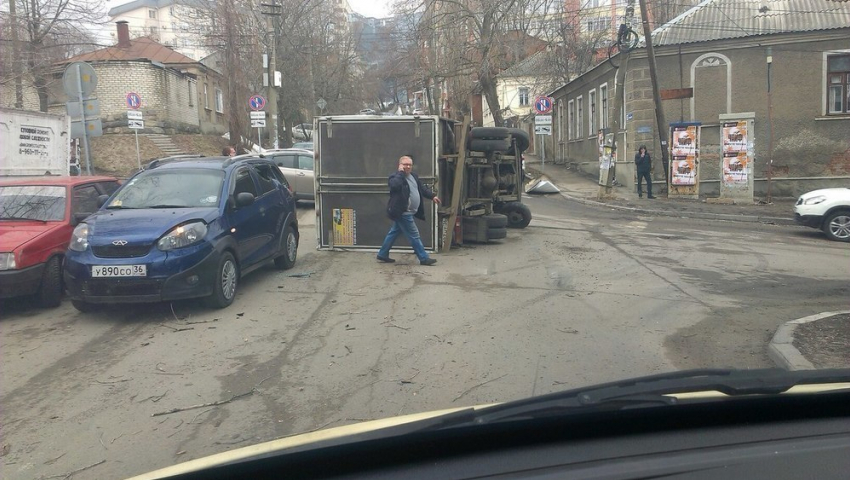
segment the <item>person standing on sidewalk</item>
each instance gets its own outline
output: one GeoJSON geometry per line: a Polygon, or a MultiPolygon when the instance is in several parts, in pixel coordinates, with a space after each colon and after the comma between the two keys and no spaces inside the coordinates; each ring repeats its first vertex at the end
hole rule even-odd
{"type": "Polygon", "coordinates": [[[646,183],[648,198],[653,199],[655,198],[652,193],[651,164],[651,158],[645,145],[641,145],[638,151],[635,155],[634,161],[636,166],[637,174],[637,187],[639,198],[643,197],[641,184],[643,179],[646,183]]]}
{"type": "Polygon", "coordinates": [[[389,257],[390,250],[399,234],[404,233],[408,239],[421,265],[434,265],[437,260],[429,258],[422,243],[414,218],[425,219],[424,210],[422,199],[431,199],[435,204],[440,205],[440,199],[427,187],[422,183],[417,174],[412,172],[413,164],[412,158],[408,156],[402,156],[398,163],[398,170],[387,178],[390,191],[390,198],[387,205],[387,214],[393,223],[377,255],[377,260],[386,263],[392,263],[396,261],[389,257]]]}

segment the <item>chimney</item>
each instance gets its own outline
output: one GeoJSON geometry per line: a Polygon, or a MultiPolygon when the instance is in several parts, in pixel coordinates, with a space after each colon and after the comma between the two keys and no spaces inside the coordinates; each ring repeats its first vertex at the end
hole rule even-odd
{"type": "Polygon", "coordinates": [[[131,46],[130,41],[128,23],[127,21],[116,21],[117,26],[117,30],[118,42],[117,46],[123,48],[127,48],[131,46]]]}

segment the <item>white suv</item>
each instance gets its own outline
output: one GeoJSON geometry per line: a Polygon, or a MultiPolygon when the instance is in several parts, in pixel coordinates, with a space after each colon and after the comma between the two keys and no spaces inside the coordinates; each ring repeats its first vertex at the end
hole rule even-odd
{"type": "Polygon", "coordinates": [[[812,191],[800,196],[795,206],[795,220],[799,224],[823,230],[828,238],[835,241],[850,242],[850,188],[832,188],[812,191]]]}

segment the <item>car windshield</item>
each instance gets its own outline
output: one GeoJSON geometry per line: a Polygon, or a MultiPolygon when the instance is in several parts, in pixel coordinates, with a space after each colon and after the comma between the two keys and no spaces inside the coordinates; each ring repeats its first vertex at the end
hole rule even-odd
{"type": "MultiPolygon", "coordinates": [[[[44,175],[47,158],[67,152],[87,175],[119,177],[123,184],[110,195],[97,180],[81,180],[54,199],[43,188],[0,194],[0,218],[67,218],[62,224],[3,219],[0,231],[0,282],[18,272],[29,284],[48,279],[60,306],[47,310],[40,286],[13,301],[0,283],[0,480],[120,478],[273,440],[371,420],[522,400],[646,376],[720,369],[744,371],[850,369],[850,0],[145,0],[83,1],[11,0],[0,12],[0,173],[0,185],[7,175],[44,175]],[[25,246],[39,231],[68,233],[51,247],[25,246]],[[57,123],[56,128],[29,125],[40,115],[57,123]]],[[[580,453],[575,457],[625,473],[623,464],[580,453]]],[[[430,465],[444,465],[424,446],[409,453],[430,465]]],[[[704,409],[705,423],[730,424],[710,406],[704,409]]],[[[56,184],[56,179],[28,176],[13,182],[56,184]]],[[[587,428],[619,421],[600,415],[587,428]]],[[[307,455],[322,467],[339,460],[307,455]]],[[[631,391],[654,405],[653,392],[631,391]]],[[[639,415],[645,404],[628,404],[639,415]]]]}
{"type": "Polygon", "coordinates": [[[141,173],[127,182],[117,193],[107,205],[106,209],[176,208],[207,207],[217,206],[222,191],[224,176],[223,170],[200,169],[153,169],[141,173]]]}
{"type": "Polygon", "coordinates": [[[66,188],[61,186],[1,186],[0,191],[0,220],[10,220],[14,219],[21,220],[57,221],[64,219],[66,206],[66,188]]]}

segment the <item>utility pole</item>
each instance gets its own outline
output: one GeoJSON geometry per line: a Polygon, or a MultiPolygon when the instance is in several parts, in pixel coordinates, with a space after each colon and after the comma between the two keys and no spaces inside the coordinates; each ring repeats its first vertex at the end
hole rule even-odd
{"type": "Polygon", "coordinates": [[[269,148],[278,148],[278,104],[276,80],[276,48],[278,36],[274,18],[280,16],[280,5],[273,3],[265,3],[260,5],[268,9],[262,13],[266,16],[268,32],[271,37],[267,76],[268,80],[268,89],[267,94],[270,113],[270,125],[267,126],[268,134],[268,144],[269,148]]]}
{"type": "Polygon", "coordinates": [[[649,24],[647,3],[646,0],[639,0],[645,41],[647,52],[655,109],[657,129],[661,146],[661,156],[665,173],[665,192],[669,193],[669,181],[668,177],[669,165],[667,126],[661,102],[657,76],[657,71],[655,55],[651,35],[651,29],[649,24]]]}

